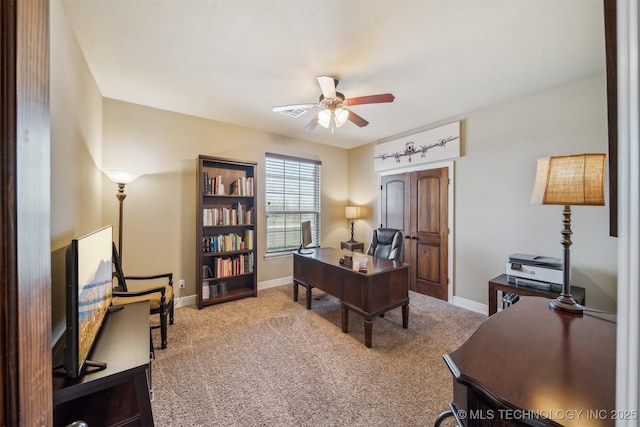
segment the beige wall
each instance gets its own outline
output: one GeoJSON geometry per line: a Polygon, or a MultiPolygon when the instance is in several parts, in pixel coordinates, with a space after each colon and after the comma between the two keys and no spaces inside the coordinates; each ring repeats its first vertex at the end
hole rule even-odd
{"type": "MultiPolygon", "coordinates": [[[[322,161],[322,246],[337,246],[347,235],[347,224],[344,218],[344,208],[348,199],[348,150],[303,141],[236,126],[109,99],[104,99],[104,165],[140,171],[146,174],[126,187],[127,197],[124,204],[123,247],[123,265],[127,274],[143,274],[172,270],[176,279],[185,278],[187,285],[183,296],[195,294],[196,236],[195,224],[196,188],[196,157],[200,154],[258,162],[258,282],[265,282],[292,276],[292,255],[265,258],[264,173],[264,152],[270,152],[322,161]]],[[[104,178],[104,217],[117,228],[118,205],[115,196],[116,186],[104,178]]]]}
{"type": "Polygon", "coordinates": [[[64,327],[64,302],[65,268],[64,252],[71,239],[80,236],[103,226],[102,217],[102,176],[98,169],[102,160],[102,98],[68,23],[61,0],[52,0],[50,10],[51,53],[50,74],[51,165],[51,238],[52,260],[52,315],[54,319],[53,340],[57,340],[63,332],[56,327],[64,327]]]}
{"type": "MultiPolygon", "coordinates": [[[[504,270],[504,263],[510,253],[519,252],[562,257],[561,235],[562,223],[562,206],[529,205],[536,169],[536,159],[544,156],[589,152],[607,152],[606,89],[604,76],[598,76],[470,114],[465,121],[466,136],[465,155],[456,166],[456,295],[477,301],[486,301],[486,279],[504,270]]],[[[572,224],[574,243],[571,248],[572,282],[587,288],[587,303],[595,308],[616,311],[617,239],[609,236],[609,216],[608,207],[573,207],[572,224]]]]}
{"type": "MultiPolygon", "coordinates": [[[[529,205],[536,169],[536,159],[544,156],[588,152],[607,152],[605,76],[595,76],[544,92],[473,112],[454,120],[462,120],[463,156],[455,161],[454,192],[454,271],[451,279],[454,284],[454,299],[460,298],[487,305],[487,281],[504,271],[508,256],[513,253],[529,253],[562,258],[561,234],[562,220],[562,207],[529,205]]],[[[607,207],[573,207],[572,226],[574,234],[571,248],[572,282],[587,288],[587,303],[594,308],[616,311],[617,239],[608,235],[609,215],[607,207]]],[[[350,151],[350,196],[362,195],[365,201],[377,193],[379,178],[371,179],[373,164],[373,144],[350,151]],[[367,179],[359,179],[360,174],[367,179]]],[[[365,224],[375,228],[378,212],[365,224]]],[[[377,209],[377,198],[372,207],[377,209]]]]}
{"type": "Polygon", "coordinates": [[[355,221],[354,226],[354,237],[356,241],[365,241],[365,252],[371,239],[372,229],[379,227],[379,205],[378,198],[380,193],[379,186],[379,175],[375,172],[373,167],[374,151],[374,144],[368,144],[349,150],[349,193],[350,203],[356,205],[361,206],[361,211],[363,218],[355,221]]]}

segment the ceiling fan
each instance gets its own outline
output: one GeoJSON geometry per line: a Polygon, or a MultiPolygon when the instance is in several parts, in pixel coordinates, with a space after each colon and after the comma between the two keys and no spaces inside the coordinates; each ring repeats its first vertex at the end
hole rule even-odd
{"type": "Polygon", "coordinates": [[[346,99],[342,93],[335,91],[339,81],[329,76],[318,76],[317,79],[322,92],[317,103],[296,104],[272,107],[272,112],[278,112],[295,117],[298,117],[309,109],[316,108],[322,108],[306,126],[304,130],[312,130],[319,124],[326,128],[330,127],[333,134],[334,128],[343,126],[348,120],[360,127],[366,126],[370,123],[360,116],[345,107],[366,104],[392,102],[395,98],[393,94],[389,93],[357,97],[346,99]]]}

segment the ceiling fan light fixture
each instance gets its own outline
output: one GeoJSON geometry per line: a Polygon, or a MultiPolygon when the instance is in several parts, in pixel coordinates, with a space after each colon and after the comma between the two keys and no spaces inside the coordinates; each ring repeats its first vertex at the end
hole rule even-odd
{"type": "Polygon", "coordinates": [[[328,128],[331,123],[332,115],[331,111],[327,108],[328,109],[321,110],[318,114],[318,124],[325,128],[328,128]]]}
{"type": "Polygon", "coordinates": [[[386,93],[374,95],[361,96],[347,99],[343,94],[335,90],[338,82],[335,78],[328,76],[318,76],[317,79],[322,92],[319,97],[318,102],[314,103],[285,105],[273,107],[272,112],[278,112],[296,117],[298,116],[292,113],[300,111],[299,115],[303,114],[307,109],[316,108],[320,110],[305,127],[304,129],[309,131],[315,129],[318,124],[324,128],[330,129],[333,135],[335,128],[342,127],[348,120],[361,128],[368,125],[370,123],[352,111],[343,107],[350,107],[365,104],[384,103],[393,102],[395,98],[392,93],[386,93]]]}
{"type": "Polygon", "coordinates": [[[349,111],[343,108],[336,108],[334,112],[334,118],[336,127],[340,127],[344,125],[347,121],[349,117],[349,111]]]}

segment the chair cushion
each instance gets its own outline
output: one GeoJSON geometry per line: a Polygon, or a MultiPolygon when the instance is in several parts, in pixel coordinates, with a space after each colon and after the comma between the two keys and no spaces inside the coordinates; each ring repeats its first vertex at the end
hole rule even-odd
{"type": "MultiPolygon", "coordinates": [[[[156,292],[151,294],[139,296],[114,296],[112,299],[112,305],[124,305],[142,301],[150,301],[150,310],[159,309],[160,307],[161,292],[156,292]]],[[[165,302],[168,304],[173,298],[173,287],[166,284],[165,289],[165,302]]],[[[136,292],[143,291],[144,288],[140,289],[136,289],[136,292]]],[[[156,287],[153,286],[149,288],[156,287]]]]}

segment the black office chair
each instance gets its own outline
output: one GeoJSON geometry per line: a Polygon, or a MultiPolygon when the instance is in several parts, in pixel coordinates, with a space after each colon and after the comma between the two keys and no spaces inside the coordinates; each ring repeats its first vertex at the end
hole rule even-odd
{"type": "Polygon", "coordinates": [[[371,255],[378,258],[383,258],[393,260],[401,260],[403,241],[402,233],[398,229],[384,228],[378,228],[380,229],[373,230],[371,242],[367,251],[367,255],[371,255]]]}

